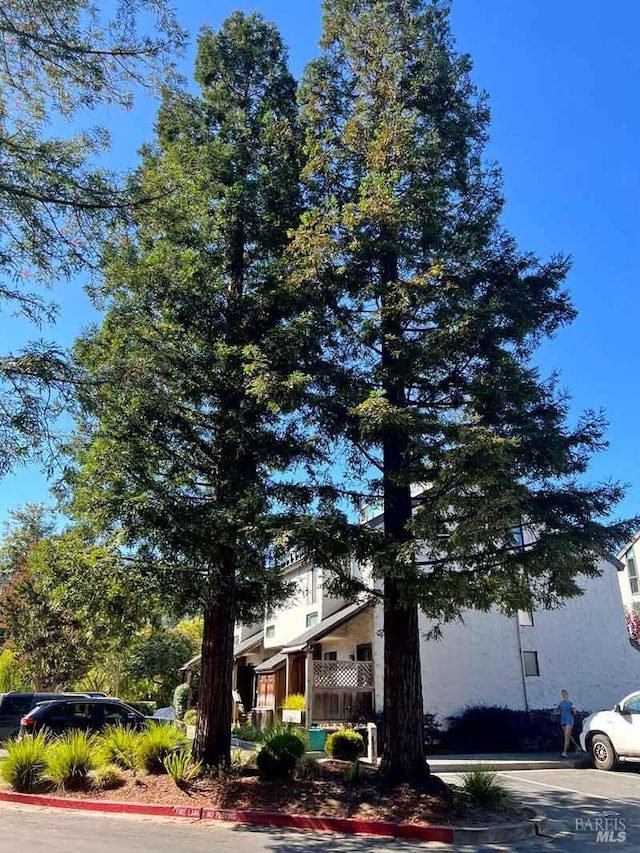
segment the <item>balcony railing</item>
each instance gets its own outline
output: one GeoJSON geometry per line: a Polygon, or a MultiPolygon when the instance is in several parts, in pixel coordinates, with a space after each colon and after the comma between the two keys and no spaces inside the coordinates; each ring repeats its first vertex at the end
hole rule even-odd
{"type": "Polygon", "coordinates": [[[313,686],[318,690],[374,690],[374,665],[372,661],[313,661],[313,686]]]}

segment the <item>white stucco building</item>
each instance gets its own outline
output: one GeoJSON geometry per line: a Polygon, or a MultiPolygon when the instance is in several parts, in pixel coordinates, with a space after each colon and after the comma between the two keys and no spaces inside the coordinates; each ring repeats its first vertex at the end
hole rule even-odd
{"type": "MultiPolygon", "coordinates": [[[[553,611],[537,611],[508,618],[496,610],[488,612],[466,611],[461,621],[444,625],[440,641],[425,638],[433,624],[421,615],[421,666],[425,712],[435,713],[441,721],[474,705],[500,705],[522,710],[556,707],[561,689],[567,689],[579,710],[596,710],[613,706],[621,697],[640,688],[640,652],[631,645],[624,620],[623,597],[636,597],[638,585],[630,585],[629,559],[622,562],[614,557],[599,563],[600,576],[579,581],[585,593],[553,611]]],[[[305,695],[307,724],[353,720],[383,708],[384,644],[382,607],[329,597],[321,570],[309,565],[300,554],[292,553],[284,569],[287,578],[296,582],[297,592],[290,602],[262,624],[239,626],[236,632],[234,687],[240,692],[245,709],[253,708],[268,721],[278,717],[286,696],[297,692],[305,695]]],[[[640,550],[640,537],[634,546],[640,550]]]]}
{"type": "Polygon", "coordinates": [[[623,570],[619,573],[619,585],[624,606],[627,610],[640,612],[640,577],[639,573],[640,561],[640,531],[617,555],[623,566],[623,570]]]}

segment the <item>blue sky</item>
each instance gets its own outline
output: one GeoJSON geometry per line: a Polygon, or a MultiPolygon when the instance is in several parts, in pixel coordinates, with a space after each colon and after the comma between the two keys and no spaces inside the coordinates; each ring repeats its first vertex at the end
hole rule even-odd
{"type": "MultiPolygon", "coordinates": [[[[546,373],[557,368],[573,399],[572,416],[587,408],[603,408],[609,420],[609,448],[593,459],[589,480],[616,479],[631,484],[619,515],[640,515],[640,455],[636,453],[636,419],[640,419],[640,395],[636,396],[637,373],[635,297],[640,270],[637,200],[640,195],[637,143],[640,133],[637,87],[640,76],[640,53],[637,49],[640,8],[633,0],[623,0],[611,6],[595,0],[454,0],[452,22],[459,49],[473,55],[475,82],[489,93],[493,117],[488,155],[502,166],[507,203],[504,221],[523,247],[544,257],[555,252],[569,253],[575,261],[568,282],[579,316],[576,322],[541,349],[536,359],[546,373]]],[[[316,54],[321,21],[320,0],[272,0],[200,2],[196,0],[174,0],[180,21],[192,34],[192,46],[181,64],[185,75],[191,75],[196,32],[203,23],[216,27],[235,9],[259,12],[278,25],[290,49],[292,70],[299,77],[306,62],[316,54]]],[[[138,146],[151,136],[156,106],[150,99],[140,99],[131,114],[109,113],[105,119],[115,139],[111,162],[120,168],[135,166],[138,146]]],[[[93,316],[79,286],[60,285],[52,291],[61,307],[58,324],[42,334],[67,346],[93,316]]],[[[0,522],[9,509],[26,502],[47,499],[47,483],[35,469],[25,469],[0,481],[0,522]]],[[[25,328],[5,313],[0,314],[0,341],[4,350],[25,335],[25,328]]]]}

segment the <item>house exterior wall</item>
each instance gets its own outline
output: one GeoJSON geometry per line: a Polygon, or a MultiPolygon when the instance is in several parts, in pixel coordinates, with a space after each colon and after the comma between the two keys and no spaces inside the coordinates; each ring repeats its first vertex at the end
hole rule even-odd
{"type": "Polygon", "coordinates": [[[300,560],[285,569],[285,578],[296,583],[297,589],[296,593],[287,601],[286,605],[276,611],[271,618],[265,620],[265,631],[264,646],[266,650],[279,648],[307,629],[307,618],[309,614],[317,613],[318,623],[346,605],[346,600],[338,598],[330,597],[324,589],[322,569],[317,569],[317,575],[316,598],[315,603],[307,603],[307,587],[310,580],[309,572],[310,568],[306,562],[300,560]],[[267,636],[270,625],[274,627],[273,636],[267,636]]]}
{"type": "MultiPolygon", "coordinates": [[[[558,705],[560,689],[566,688],[579,709],[596,710],[609,707],[640,684],[640,653],[631,647],[625,625],[616,567],[604,560],[600,565],[601,577],[580,579],[585,595],[567,601],[563,607],[553,611],[535,611],[532,626],[519,625],[519,617],[507,617],[495,610],[485,613],[466,611],[462,622],[445,625],[440,641],[421,640],[421,664],[425,712],[436,713],[441,721],[464,710],[469,705],[500,705],[516,708],[546,708],[558,705]],[[537,652],[540,675],[524,675],[520,652],[520,641],[523,651],[537,652]]],[[[377,709],[383,708],[383,662],[382,609],[377,607],[374,618],[374,650],[377,709]]],[[[421,615],[420,629],[423,636],[433,625],[421,615]]]]}
{"type": "Polygon", "coordinates": [[[618,554],[618,559],[622,562],[624,567],[618,574],[618,581],[624,607],[629,611],[633,610],[640,611],[640,533],[618,554]],[[635,568],[635,577],[638,579],[632,589],[632,582],[633,568],[635,568]],[[630,557],[633,561],[633,567],[630,566],[630,557]]]}
{"type": "Polygon", "coordinates": [[[373,608],[368,608],[340,627],[333,633],[320,641],[323,654],[336,651],[338,661],[347,661],[356,659],[357,646],[372,643],[373,623],[373,608]]]}

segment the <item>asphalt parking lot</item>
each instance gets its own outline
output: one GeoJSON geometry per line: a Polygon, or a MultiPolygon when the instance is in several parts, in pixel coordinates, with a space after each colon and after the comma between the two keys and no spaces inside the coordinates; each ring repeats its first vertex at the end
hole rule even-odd
{"type": "MultiPolygon", "coordinates": [[[[577,851],[591,848],[601,849],[604,843],[626,850],[640,850],[640,764],[626,766],[616,771],[606,772],[590,769],[569,769],[505,771],[498,774],[501,782],[511,789],[518,800],[548,817],[546,836],[509,848],[522,850],[544,848],[577,851]],[[606,831],[606,837],[597,834],[606,831]]],[[[457,782],[460,778],[453,774],[440,774],[446,782],[457,782]]]]}

